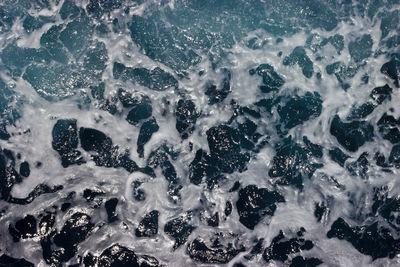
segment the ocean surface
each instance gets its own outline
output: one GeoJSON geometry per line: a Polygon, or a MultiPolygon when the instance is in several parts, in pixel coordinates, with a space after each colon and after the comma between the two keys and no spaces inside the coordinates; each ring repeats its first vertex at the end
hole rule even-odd
{"type": "Polygon", "coordinates": [[[0,266],[233,266],[400,266],[400,0],[347,1],[224,0],[129,1],[95,0],[80,1],[55,0],[0,0],[0,266]]]}

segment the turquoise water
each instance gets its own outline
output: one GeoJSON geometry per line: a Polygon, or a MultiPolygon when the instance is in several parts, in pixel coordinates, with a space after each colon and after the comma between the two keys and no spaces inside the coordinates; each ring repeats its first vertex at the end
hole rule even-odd
{"type": "Polygon", "coordinates": [[[0,1],[0,265],[9,266],[341,266],[398,266],[400,262],[400,108],[399,78],[400,68],[400,5],[399,1],[122,1],[49,1],[0,1]]]}

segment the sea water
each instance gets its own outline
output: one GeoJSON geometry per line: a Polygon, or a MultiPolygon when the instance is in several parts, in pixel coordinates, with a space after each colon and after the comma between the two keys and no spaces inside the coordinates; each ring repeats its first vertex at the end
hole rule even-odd
{"type": "Polygon", "coordinates": [[[399,76],[400,70],[399,1],[250,1],[246,0],[162,1],[134,1],[2,0],[0,8],[0,266],[396,266],[400,265],[400,106],[399,76]]]}

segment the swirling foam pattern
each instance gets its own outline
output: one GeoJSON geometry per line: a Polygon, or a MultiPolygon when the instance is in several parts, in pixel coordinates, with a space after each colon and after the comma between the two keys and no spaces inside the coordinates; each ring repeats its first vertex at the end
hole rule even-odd
{"type": "Polygon", "coordinates": [[[0,6],[0,266],[391,266],[400,266],[400,52],[400,4],[398,0],[342,1],[230,0],[177,0],[173,1],[117,0],[2,0],[0,6]]]}

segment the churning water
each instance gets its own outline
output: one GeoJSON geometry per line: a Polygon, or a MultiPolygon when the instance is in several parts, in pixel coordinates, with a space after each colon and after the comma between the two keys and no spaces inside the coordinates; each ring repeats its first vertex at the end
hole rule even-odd
{"type": "Polygon", "coordinates": [[[400,266],[400,95],[399,84],[400,62],[400,4],[399,0],[341,1],[218,0],[134,1],[2,0],[0,7],[0,266],[345,266],[400,266]]]}

